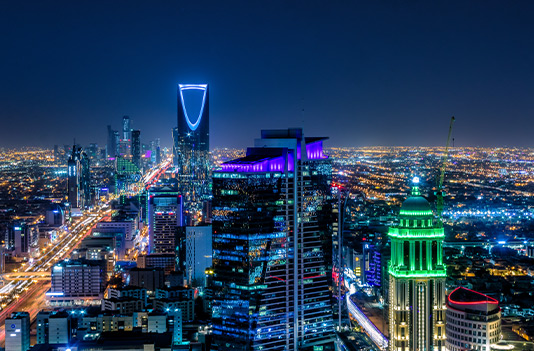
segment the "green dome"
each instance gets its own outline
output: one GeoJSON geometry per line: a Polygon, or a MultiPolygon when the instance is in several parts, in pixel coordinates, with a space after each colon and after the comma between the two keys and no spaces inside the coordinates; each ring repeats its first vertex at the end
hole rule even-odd
{"type": "Polygon", "coordinates": [[[402,204],[400,212],[400,216],[406,216],[411,218],[416,217],[432,217],[433,215],[430,204],[424,197],[420,196],[410,196],[402,204]]]}

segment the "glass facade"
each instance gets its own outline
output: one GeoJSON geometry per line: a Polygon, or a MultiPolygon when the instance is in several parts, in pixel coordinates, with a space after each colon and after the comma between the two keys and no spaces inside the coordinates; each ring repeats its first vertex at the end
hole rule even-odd
{"type": "Polygon", "coordinates": [[[329,180],[327,172],[319,173],[329,169],[321,152],[321,159],[316,161],[296,154],[303,139],[287,137],[293,142],[294,147],[248,148],[247,157],[225,163],[222,170],[213,174],[213,286],[214,290],[213,311],[213,328],[214,342],[220,350],[312,350],[316,348],[328,349],[333,343],[333,329],[332,312],[323,247],[327,229],[318,219],[327,197],[323,192],[329,185],[318,186],[320,180],[329,180]]]}
{"type": "Polygon", "coordinates": [[[209,155],[209,97],[208,84],[179,84],[178,89],[178,96],[177,129],[173,130],[174,154],[174,162],[180,182],[180,191],[184,198],[184,209],[188,224],[194,224],[195,218],[202,207],[202,202],[211,198],[209,155]],[[189,97],[200,101],[199,109],[192,108],[191,104],[185,104],[189,97]]]}

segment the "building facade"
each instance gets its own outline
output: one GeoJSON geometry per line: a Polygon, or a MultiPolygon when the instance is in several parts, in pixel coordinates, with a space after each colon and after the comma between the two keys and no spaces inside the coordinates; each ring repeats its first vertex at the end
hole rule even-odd
{"type": "Polygon", "coordinates": [[[194,223],[197,219],[202,208],[202,203],[211,197],[209,157],[209,92],[207,84],[179,84],[178,93],[177,129],[173,131],[174,149],[174,164],[176,168],[180,186],[180,192],[184,198],[184,202],[187,206],[184,210],[186,217],[187,223],[194,223]]]}
{"type": "Polygon", "coordinates": [[[5,351],[26,351],[30,349],[30,316],[28,312],[13,312],[11,316],[5,319],[5,351]]]}
{"type": "Polygon", "coordinates": [[[80,146],[73,145],[71,154],[67,163],[68,169],[68,189],[67,194],[69,203],[71,208],[83,208],[91,205],[91,184],[90,163],[90,159],[80,146]]]}
{"type": "Polygon", "coordinates": [[[140,136],[141,132],[138,130],[133,130],[131,133],[132,137],[131,142],[131,147],[132,161],[137,167],[141,169],[142,168],[141,159],[141,145],[140,136]]]}
{"type": "Polygon", "coordinates": [[[85,302],[89,303],[93,301],[98,304],[103,295],[103,289],[105,282],[105,267],[99,261],[83,260],[79,260],[73,261],[69,260],[65,260],[58,263],[52,267],[51,278],[51,289],[46,294],[49,301],[53,304],[66,305],[76,303],[85,302]]]}
{"type": "Polygon", "coordinates": [[[205,271],[207,268],[212,266],[212,226],[195,226],[193,227],[186,227],[186,250],[185,279],[188,286],[200,287],[205,285],[205,271]]]}
{"type": "Polygon", "coordinates": [[[329,349],[332,345],[333,330],[332,311],[318,218],[325,199],[312,185],[319,179],[327,179],[321,172],[323,164],[328,162],[322,151],[322,138],[304,138],[301,129],[262,131],[262,138],[255,141],[255,147],[248,149],[245,157],[224,163],[221,170],[213,174],[213,290],[213,341],[219,350],[300,350],[329,349]]]}
{"type": "Polygon", "coordinates": [[[388,234],[391,240],[391,258],[389,266],[389,351],[445,351],[445,287],[446,269],[443,263],[443,250],[444,230],[441,222],[435,219],[429,203],[420,193],[418,185],[418,179],[415,177],[411,196],[403,202],[400,212],[398,226],[390,227],[388,234]]]}
{"type": "Polygon", "coordinates": [[[451,292],[447,298],[446,327],[446,346],[448,351],[466,351],[471,350],[488,351],[493,350],[493,346],[499,342],[501,338],[501,312],[497,300],[488,296],[466,288],[460,287],[451,292]]]}
{"type": "Polygon", "coordinates": [[[178,230],[182,225],[182,198],[175,187],[166,186],[150,190],[148,203],[149,227],[149,252],[160,254],[175,254],[176,250],[176,239],[178,234],[178,230]]]}

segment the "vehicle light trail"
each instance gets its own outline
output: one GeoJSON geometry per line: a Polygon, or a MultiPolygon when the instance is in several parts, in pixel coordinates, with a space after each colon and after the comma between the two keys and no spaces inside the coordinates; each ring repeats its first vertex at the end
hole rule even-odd
{"type": "Polygon", "coordinates": [[[379,330],[357,306],[350,297],[351,295],[347,294],[346,296],[347,304],[349,312],[358,323],[366,332],[374,343],[382,350],[386,350],[388,346],[388,340],[379,330]]]}

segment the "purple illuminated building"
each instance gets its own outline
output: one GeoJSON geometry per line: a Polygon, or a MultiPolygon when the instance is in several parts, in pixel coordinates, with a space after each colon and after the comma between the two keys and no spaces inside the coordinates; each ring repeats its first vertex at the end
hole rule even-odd
{"type": "Polygon", "coordinates": [[[323,138],[304,138],[301,128],[284,130],[263,130],[260,138],[255,140],[255,147],[249,148],[246,156],[223,164],[220,170],[213,173],[213,287],[214,291],[213,310],[213,338],[218,350],[327,350],[333,347],[333,324],[328,281],[328,270],[324,255],[323,238],[331,236],[331,227],[326,226],[322,213],[332,213],[328,206],[330,193],[331,165],[322,148],[323,138]]]}

